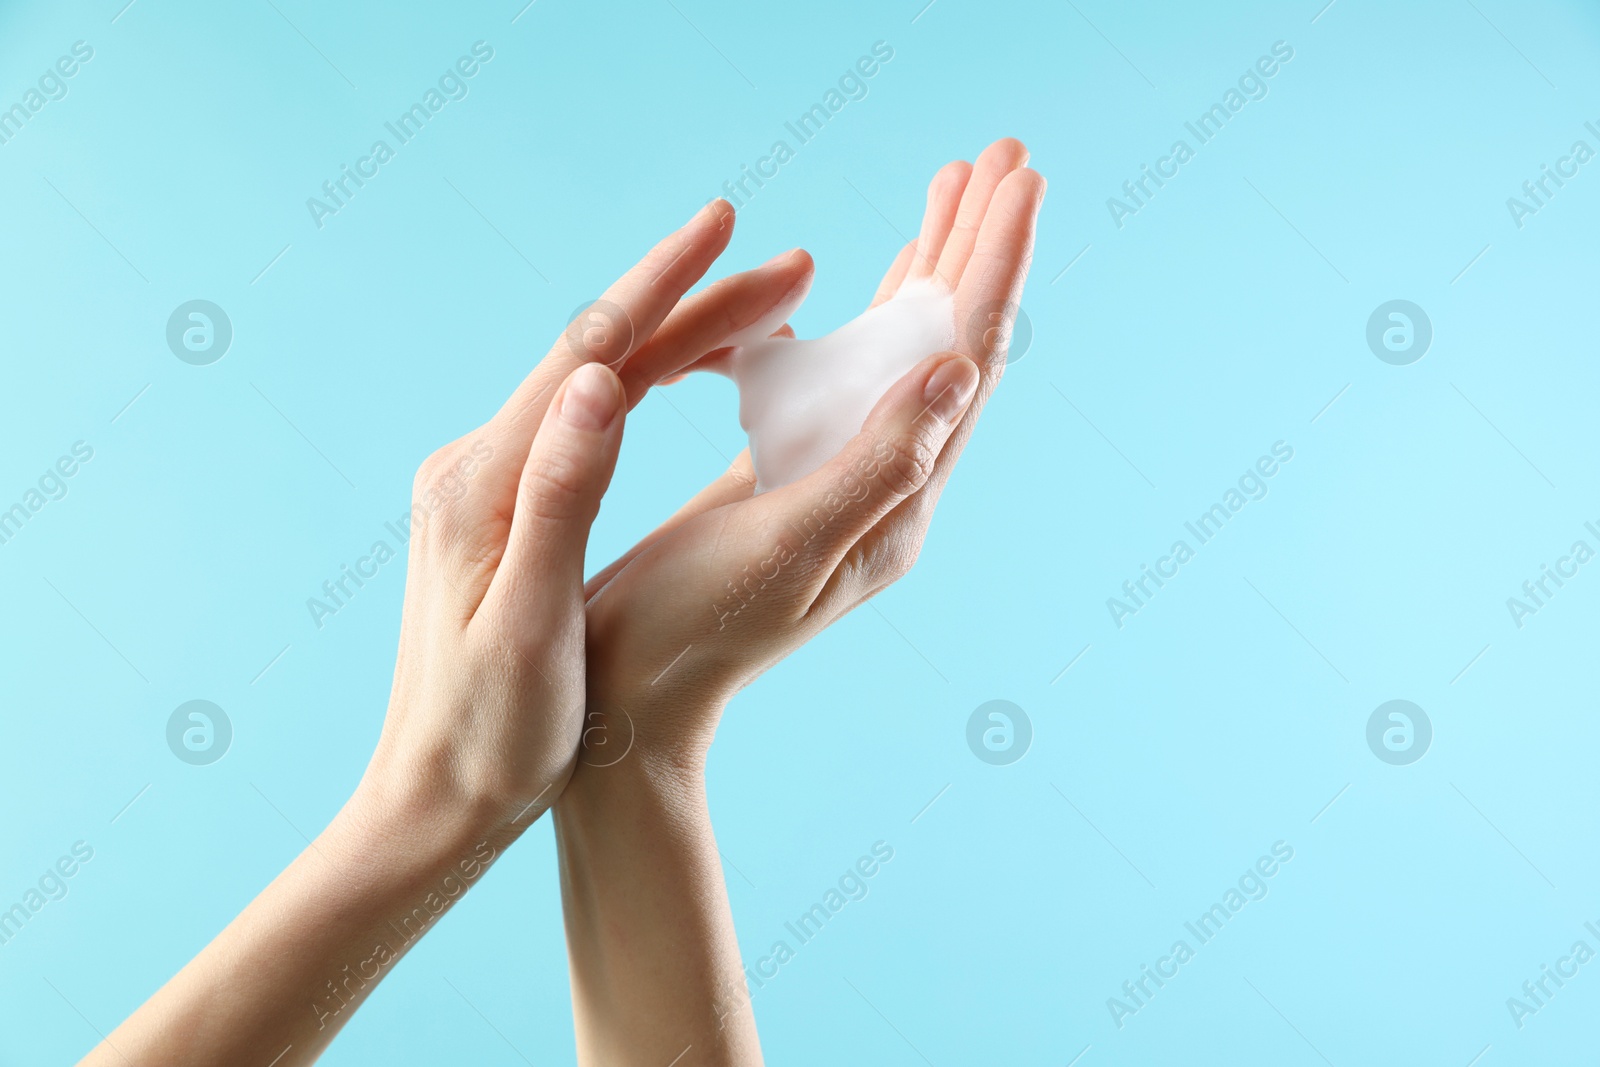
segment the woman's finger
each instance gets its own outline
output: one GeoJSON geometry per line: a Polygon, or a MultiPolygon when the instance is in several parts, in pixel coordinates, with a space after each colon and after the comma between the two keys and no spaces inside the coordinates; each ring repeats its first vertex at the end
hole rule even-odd
{"type": "Polygon", "coordinates": [[[583,583],[584,551],[592,524],[615,467],[625,418],[624,393],[617,375],[601,363],[580,365],[558,388],[533,441],[523,468],[506,548],[479,611],[491,613],[491,623],[512,634],[538,634],[550,605],[578,605],[583,583]]]}
{"type": "Polygon", "coordinates": [[[880,284],[869,306],[869,310],[885,302],[895,294],[904,280],[911,263],[917,252],[917,244],[915,240],[905,244],[895,258],[880,284]]]}
{"type": "MultiPolygon", "coordinates": [[[[964,200],[964,194],[974,173],[974,165],[964,161],[953,161],[939,170],[930,184],[915,256],[910,263],[905,280],[912,281],[932,277],[940,264],[941,255],[951,235],[964,200]]],[[[957,276],[944,275],[946,287],[954,289],[957,276]]]]}
{"type": "Polygon", "coordinates": [[[1004,138],[987,147],[979,156],[963,192],[951,231],[941,250],[935,271],[937,276],[951,289],[959,288],[994,193],[1006,176],[1026,164],[1028,153],[1026,147],[1016,139],[1004,138]]]}
{"type": "Polygon", "coordinates": [[[858,562],[898,553],[909,537],[920,543],[943,490],[1005,365],[1006,351],[998,342],[1008,337],[1010,322],[992,331],[987,324],[990,313],[1015,317],[1032,256],[1037,217],[1045,191],[1045,180],[1038,173],[1025,168],[1008,175],[994,194],[957,297],[958,349],[977,362],[984,375],[977,396],[944,445],[928,481],[921,491],[904,501],[862,539],[852,555],[858,562]]]}
{"type": "Polygon", "coordinates": [[[640,401],[651,386],[684,369],[711,352],[724,346],[731,335],[747,328],[808,289],[815,269],[811,256],[802,249],[792,249],[755,269],[723,278],[678,304],[646,343],[620,366],[619,371],[628,395],[630,409],[640,401]]]}
{"type": "MultiPolygon", "coordinates": [[[[709,371],[731,377],[731,357],[733,349],[725,347],[709,352],[684,368],[681,372],[668,377],[658,384],[673,384],[684,379],[691,373],[699,371],[709,371]]],[[[792,325],[785,323],[770,335],[774,338],[781,337],[794,339],[796,335],[792,325]]]]}
{"type": "Polygon", "coordinates": [[[1045,179],[1038,172],[1023,167],[1008,174],[995,191],[976,238],[962,280],[955,292],[957,350],[978,361],[986,376],[997,375],[1004,366],[1010,325],[1018,310],[1033,251],[1037,218],[1046,189],[1045,179]]]}
{"type": "Polygon", "coordinates": [[[485,428],[497,453],[525,457],[554,390],[578,366],[589,361],[615,366],[648,340],[686,291],[702,277],[731,240],[734,210],[725,201],[715,200],[696,213],[684,226],[663,240],[570,324],[550,352],[513,393],[485,428]]]}
{"type": "Polygon", "coordinates": [[[977,367],[962,355],[946,352],[929,357],[907,374],[880,400],[860,431],[837,456],[811,475],[760,498],[798,543],[791,547],[795,554],[807,558],[818,574],[830,575],[850,548],[896,506],[922,488],[931,474],[945,442],[970,404],[980,379],[977,367]]]}

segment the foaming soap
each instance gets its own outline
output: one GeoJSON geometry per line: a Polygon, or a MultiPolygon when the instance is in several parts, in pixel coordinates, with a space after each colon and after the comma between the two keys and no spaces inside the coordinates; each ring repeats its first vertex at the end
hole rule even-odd
{"type": "Polygon", "coordinates": [[[804,300],[810,283],[799,287],[760,321],[736,333],[727,343],[734,346],[727,368],[740,394],[740,421],[748,436],[758,493],[787,485],[819,469],[859,432],[868,415],[891,386],[926,357],[953,347],[955,335],[953,294],[937,281],[918,280],[905,283],[896,295],[819,339],[804,340],[770,336],[804,300]]]}

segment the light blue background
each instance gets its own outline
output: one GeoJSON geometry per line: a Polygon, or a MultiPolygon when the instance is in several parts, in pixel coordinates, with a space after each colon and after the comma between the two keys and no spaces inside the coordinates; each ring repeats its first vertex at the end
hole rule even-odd
{"type": "MultiPolygon", "coordinates": [[[[879,839],[896,851],[871,885],[754,998],[772,1064],[1554,1064],[1593,1050],[1600,962],[1590,964],[1519,1032],[1504,1003],[1599,920],[1594,639],[1600,568],[1589,566],[1519,630],[1504,602],[1600,518],[1594,434],[1600,163],[1590,165],[1519,231],[1504,203],[1600,119],[1600,13],[1578,0],[1178,4],[829,2],[778,8],[695,0],[339,7],[275,0],[0,4],[0,107],[81,39],[95,57],[0,153],[4,388],[0,395],[0,508],[11,505],[80,438],[95,456],[1,552],[0,907],[81,838],[96,855],[0,954],[0,1063],[71,1063],[206,943],[331,817],[356,781],[380,729],[399,623],[404,564],[392,564],[319,632],[304,603],[402,512],[421,457],[486,418],[558,333],[567,316],[756,158],[879,39],[895,57],[741,213],[727,271],[804,244],[820,267],[799,331],[816,334],[856,313],[919,216],[926,182],[940,164],[1015,134],[1051,183],[1025,303],[1035,341],[1009,372],[946,496],[916,573],[761,679],[730,710],[712,755],[712,806],[747,964],[879,839]],[[320,232],[304,203],[479,39],[496,57],[320,232]],[[1279,439],[1295,459],[1122,630],[1104,604],[1279,439]],[[1295,58],[1122,230],[1104,204],[1280,39],[1295,58]],[[1279,839],[1295,858],[1120,1031],[1105,1005],[1279,839]],[[1379,362],[1363,339],[1368,314],[1393,297],[1420,303],[1436,329],[1427,357],[1405,368],[1379,362]],[[237,335],[221,363],[194,368],[166,349],[167,315],[193,297],[226,307],[237,335]],[[167,715],[193,697],[225,707],[236,737],[221,763],[191,768],[165,748],[167,715]],[[1020,763],[989,767],[965,747],[967,715],[996,697],[1025,707],[1036,735],[1020,763]],[[1420,763],[1390,767],[1366,748],[1367,716],[1392,697],[1424,706],[1436,737],[1420,763]]],[[[570,1063],[569,1004],[552,841],[543,821],[394,973],[326,1056],[328,1064],[570,1063]]],[[[741,444],[729,385],[698,379],[641,405],[591,548],[598,566],[719,472],[741,444]]]]}

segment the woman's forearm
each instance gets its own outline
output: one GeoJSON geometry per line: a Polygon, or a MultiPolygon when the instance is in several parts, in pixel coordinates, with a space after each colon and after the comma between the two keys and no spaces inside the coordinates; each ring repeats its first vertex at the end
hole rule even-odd
{"type": "Polygon", "coordinates": [[[634,753],[612,766],[580,765],[555,811],[579,1059],[582,1064],[760,1065],[761,1057],[699,766],[634,753]]]}
{"type": "Polygon", "coordinates": [[[512,838],[506,831],[484,832],[467,817],[439,815],[444,808],[406,799],[376,798],[359,793],[330,824],[228,927],[82,1062],[90,1067],[162,1067],[232,1063],[291,1067],[312,1063],[396,962],[484,872],[512,838]]]}

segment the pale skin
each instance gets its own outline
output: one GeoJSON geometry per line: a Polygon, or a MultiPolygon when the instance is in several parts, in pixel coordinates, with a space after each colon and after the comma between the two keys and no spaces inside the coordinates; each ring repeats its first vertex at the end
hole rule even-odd
{"type": "MultiPolygon", "coordinates": [[[[729,243],[733,210],[716,200],[656,247],[604,295],[632,327],[595,333],[572,326],[488,423],[429,457],[417,474],[405,604],[394,683],[379,745],[355,793],[319,837],[220,934],[82,1061],[86,1065],[311,1064],[403,955],[539,816],[554,805],[580,1063],[752,1064],[762,1062],[704,794],[704,759],[723,707],[738,689],[911,567],[939,494],[1004,366],[1003,343],[962,330],[957,351],[931,356],[891,389],[858,435],[830,465],[791,486],[756,497],[747,455],[625,555],[584,584],[584,544],[617,460],[626,413],[651,388],[715,357],[722,340],[776,306],[813,268],[798,249],[685,297],[729,243]],[[768,560],[783,552],[779,575],[733,614],[713,610],[743,567],[768,560]],[[614,763],[604,745],[628,737],[627,755],[614,763]]],[[[958,324],[989,302],[1019,300],[1044,185],[1017,141],[999,141],[971,164],[951,163],[934,179],[920,236],[895,259],[874,301],[887,300],[904,280],[934,274],[955,290],[958,324]]]]}
{"type": "Polygon", "coordinates": [[[901,380],[879,404],[860,433],[827,467],[792,485],[756,497],[748,453],[653,533],[587,583],[589,707],[633,722],[633,750],[615,766],[581,765],[555,809],[580,1063],[610,1064],[757,1064],[761,1055],[706,801],[704,767],[714,730],[730,697],[822,629],[905,574],[915,561],[939,495],[1005,365],[1004,339],[964,327],[993,303],[1018,303],[1032,256],[1035,222],[1046,186],[1019,142],[1003,139],[970,163],[950,163],[932,180],[920,235],[896,257],[872,302],[888,300],[905,280],[935,276],[955,291],[958,351],[932,356],[901,380]],[[776,571],[776,577],[734,595],[729,584],[776,571]]]}

